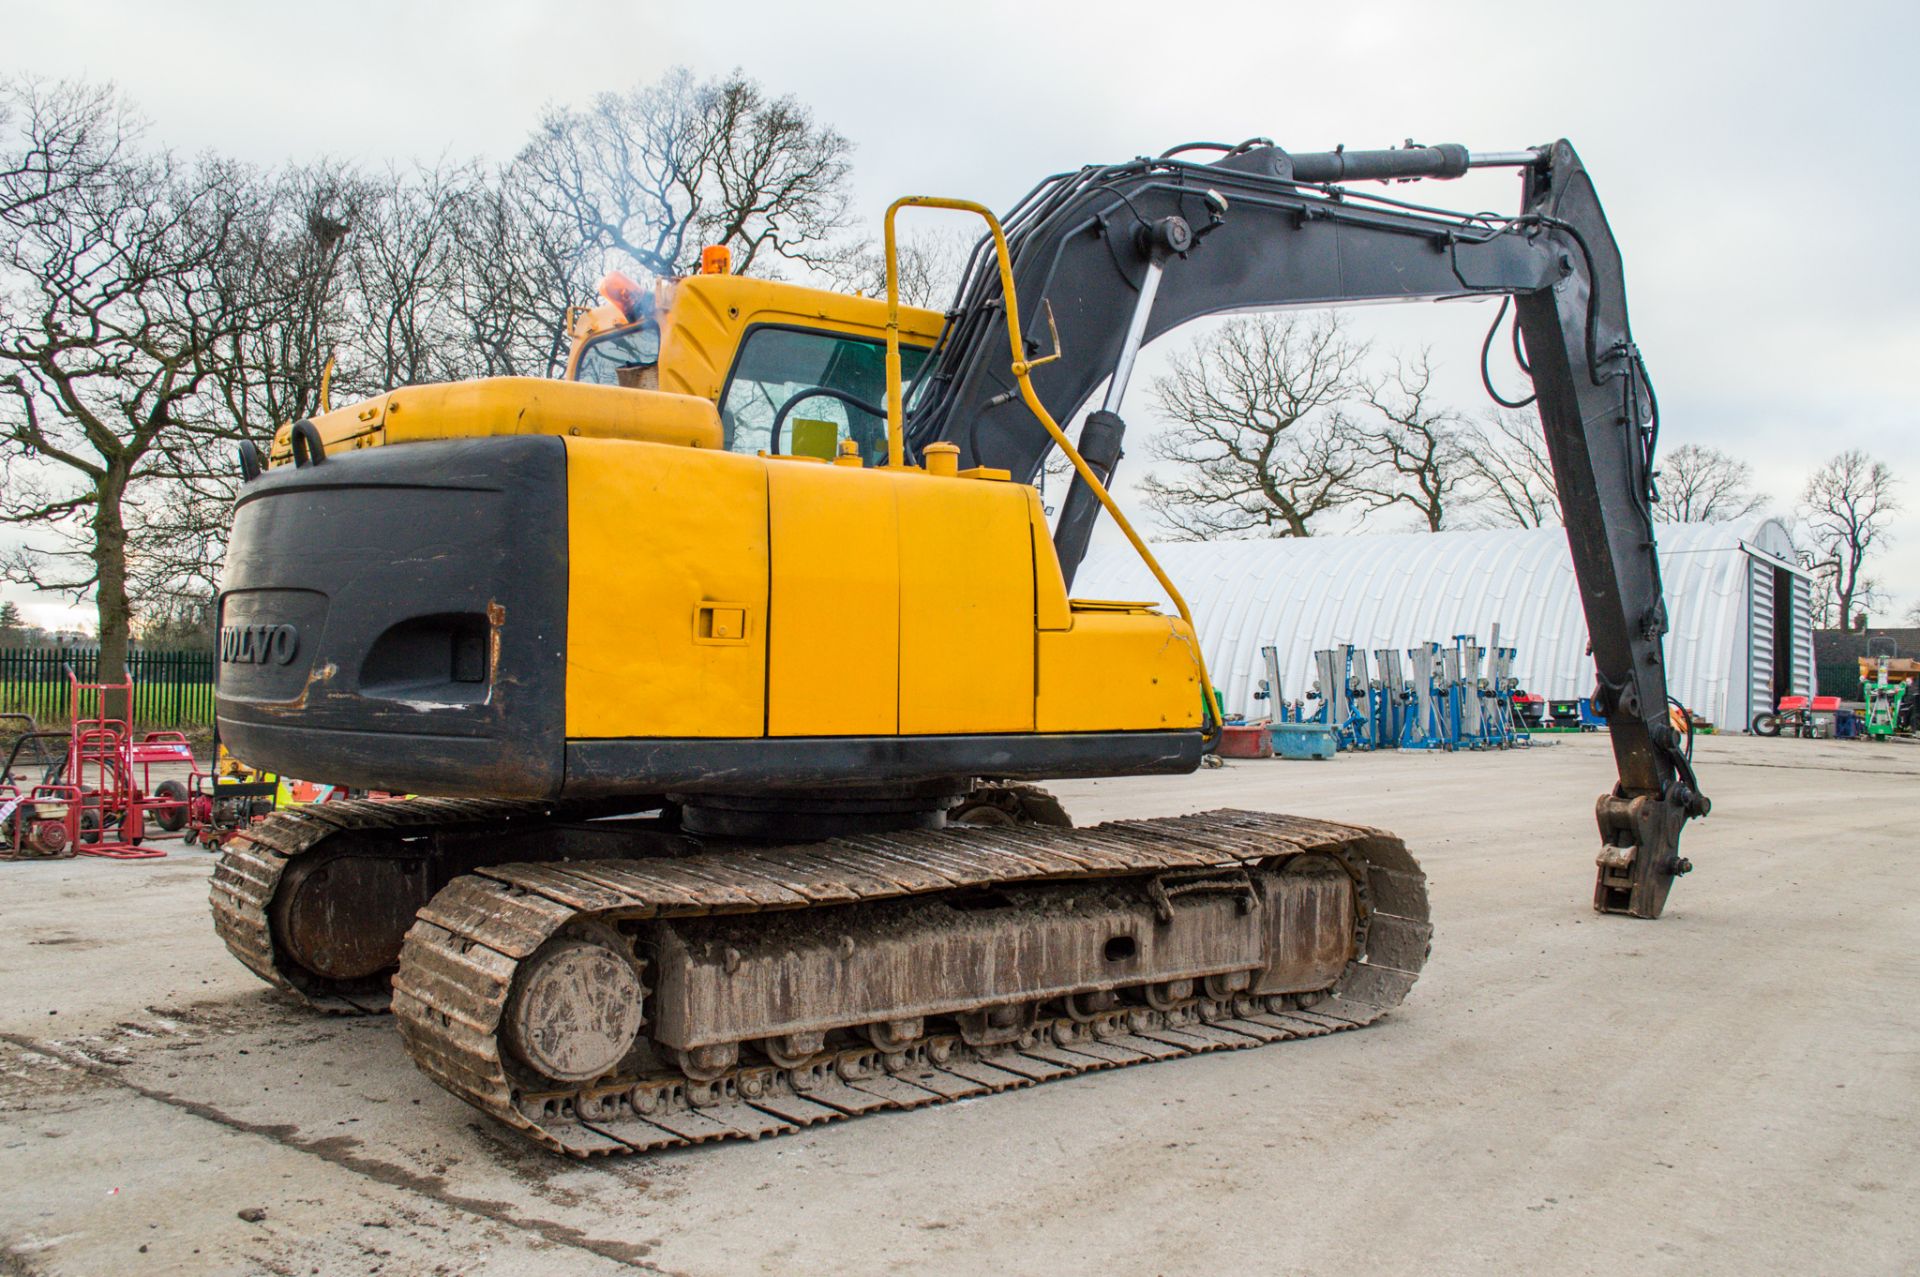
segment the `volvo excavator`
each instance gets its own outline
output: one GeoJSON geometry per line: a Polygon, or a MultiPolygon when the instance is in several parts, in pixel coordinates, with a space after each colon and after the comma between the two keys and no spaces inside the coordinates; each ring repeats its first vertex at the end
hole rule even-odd
{"type": "Polygon", "coordinates": [[[237,754],[280,772],[412,796],[284,811],[234,838],[215,867],[212,910],[230,951],[264,979],[324,1010],[393,1012],[411,1057],[441,1085],[544,1147],[581,1157],[767,1134],[880,1109],[916,1107],[1093,1070],[1361,1028],[1404,1000],[1430,950],[1425,877],[1399,840],[1374,829],[1240,810],[1076,828],[1038,779],[1192,772],[1213,748],[1221,723],[1189,612],[1107,490],[1124,450],[1123,398],[1142,344],[1196,317],[1257,308],[1501,296],[1482,370],[1511,303],[1514,353],[1534,386],[1567,525],[1620,779],[1599,801],[1598,910],[1656,918],[1678,873],[1681,825],[1709,808],[1667,715],[1662,598],[1651,517],[1658,408],[1628,323],[1620,256],[1585,169],[1568,143],[1486,154],[1451,145],[1292,154],[1263,139],[1084,168],[1045,179],[1001,219],[965,201],[907,198],[888,211],[886,300],[735,276],[713,248],[697,273],[644,288],[610,276],[600,305],[576,316],[566,377],[411,386],[281,427],[267,451],[248,447],[220,597],[219,730],[237,754]],[[946,313],[899,305],[894,231],[900,211],[963,208],[987,224],[946,313]],[[1177,611],[1074,596],[1073,576],[1103,511],[1147,558],[1177,611]],[[1409,184],[1494,166],[1523,177],[1517,214],[1457,214],[1405,199],[1409,184]],[[1056,448],[1075,474],[1052,527],[1033,483],[1056,448]],[[1105,385],[1075,440],[1062,431],[1105,385]]]}

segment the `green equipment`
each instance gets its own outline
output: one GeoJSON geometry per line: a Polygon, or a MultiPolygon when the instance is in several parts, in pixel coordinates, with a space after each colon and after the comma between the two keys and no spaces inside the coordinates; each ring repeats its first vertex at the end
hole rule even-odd
{"type": "Polygon", "coordinates": [[[1908,686],[1907,681],[1894,681],[1890,675],[1888,658],[1882,657],[1877,660],[1872,679],[1862,679],[1862,693],[1865,705],[1865,735],[1870,738],[1884,738],[1893,736],[1901,724],[1903,703],[1908,686]]]}

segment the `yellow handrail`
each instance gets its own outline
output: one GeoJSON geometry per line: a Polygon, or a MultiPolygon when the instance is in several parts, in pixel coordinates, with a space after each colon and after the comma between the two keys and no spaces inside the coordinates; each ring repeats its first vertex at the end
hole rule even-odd
{"type": "Polygon", "coordinates": [[[1030,369],[1059,357],[1057,330],[1054,353],[1039,360],[1026,360],[1020,325],[1020,314],[1007,242],[995,213],[975,202],[944,197],[910,196],[895,200],[887,209],[883,226],[887,293],[886,360],[889,466],[903,465],[903,432],[902,379],[900,355],[896,214],[902,207],[922,207],[974,213],[986,222],[993,236],[1002,288],[1012,362],[1011,371],[1019,385],[1022,398],[1133,547],[1195,635],[1195,655],[1202,683],[1203,701],[1218,730],[1224,718],[1214,693],[1190,610],[1181,595],[1105,487],[1038,397],[1030,381],[1030,369]]]}

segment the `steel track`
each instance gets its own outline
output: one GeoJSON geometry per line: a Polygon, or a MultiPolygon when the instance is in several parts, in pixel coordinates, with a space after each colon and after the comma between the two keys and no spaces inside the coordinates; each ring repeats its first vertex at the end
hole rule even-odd
{"type": "Polygon", "coordinates": [[[384,987],[341,989],[311,976],[286,961],[274,944],[269,909],[281,881],[296,858],[322,851],[327,840],[349,836],[388,842],[396,848],[407,838],[432,833],[484,829],[553,818],[560,814],[554,804],[460,799],[422,798],[399,801],[349,800],[282,810],[238,832],[221,849],[210,880],[210,902],[217,931],[231,953],[263,980],[304,1000],[315,1009],[334,1014],[374,1014],[387,1009],[388,993],[384,987]]]}
{"type": "Polygon", "coordinates": [[[623,1154],[724,1139],[755,1139],[875,1110],[913,1108],[1113,1067],[1331,1033],[1368,1025],[1403,1000],[1425,962],[1431,938],[1424,875],[1397,839],[1370,829],[1260,813],[1222,811],[1169,819],[1110,823],[1086,829],[962,829],[847,838],[804,846],[732,850],[665,859],[501,865],[457,878],[423,908],[404,942],[391,1005],[414,1061],[442,1086],[548,1149],[578,1157],[623,1154]],[[798,1069],[742,1064],[712,1082],[694,1082],[677,1073],[611,1077],[571,1090],[544,1089],[517,1075],[500,1044],[504,1011],[520,965],[569,925],[692,915],[814,908],[1019,883],[1128,877],[1213,867],[1253,869],[1316,853],[1343,863],[1354,878],[1357,912],[1355,957],[1328,989],[1305,997],[1198,999],[1161,1011],[1135,1005],[1084,1021],[1042,1018],[1018,1043],[976,1050],[950,1034],[937,1034],[891,1055],[863,1045],[828,1051],[798,1069]]]}

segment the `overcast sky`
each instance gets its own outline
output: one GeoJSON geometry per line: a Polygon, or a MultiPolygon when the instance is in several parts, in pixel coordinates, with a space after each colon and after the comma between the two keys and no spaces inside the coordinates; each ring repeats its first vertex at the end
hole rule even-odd
{"type": "MultiPolygon", "coordinates": [[[[1591,171],[1625,256],[1634,330],[1661,392],[1664,445],[1705,442],[1751,461],[1777,512],[1789,513],[1807,471],[1843,447],[1865,447],[1907,477],[1897,539],[1875,568],[1896,601],[1885,621],[1920,599],[1920,417],[1911,391],[1920,355],[1916,74],[1920,27],[1915,3],[1514,5],[1510,3],[1189,4],[802,4],[506,3],[499,0],[335,0],[325,5],[0,1],[1,69],[116,82],[152,121],[154,140],[185,151],[212,149],[266,165],[331,155],[370,163],[513,153],[546,105],[647,81],[677,63],[710,75],[738,66],[776,92],[792,92],[855,142],[855,197],[872,222],[899,193],[962,194],[1002,208],[1050,171],[1159,151],[1178,141],[1267,135],[1293,150],[1454,140],[1485,151],[1571,138],[1591,171]]],[[[1475,368],[1487,307],[1368,308],[1356,326],[1387,349],[1429,343],[1460,406],[1482,405],[1475,368]]],[[[1479,176],[1421,193],[1461,208],[1517,208],[1518,182],[1509,176],[1479,176]]],[[[1136,380],[1127,414],[1141,427],[1150,415],[1144,380],[1136,380]]],[[[1159,356],[1191,339],[1191,330],[1163,339],[1159,356]]]]}

